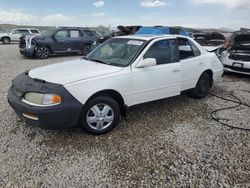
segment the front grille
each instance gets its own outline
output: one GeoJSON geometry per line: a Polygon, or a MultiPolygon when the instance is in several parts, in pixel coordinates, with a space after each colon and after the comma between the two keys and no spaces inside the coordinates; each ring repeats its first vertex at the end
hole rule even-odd
{"type": "Polygon", "coordinates": [[[250,69],[245,68],[235,67],[226,65],[223,67],[228,68],[235,71],[243,72],[250,73],[250,69]]]}
{"type": "Polygon", "coordinates": [[[240,52],[231,52],[229,56],[229,59],[241,61],[250,61],[250,52],[248,51],[244,52],[244,51],[240,52]]]}

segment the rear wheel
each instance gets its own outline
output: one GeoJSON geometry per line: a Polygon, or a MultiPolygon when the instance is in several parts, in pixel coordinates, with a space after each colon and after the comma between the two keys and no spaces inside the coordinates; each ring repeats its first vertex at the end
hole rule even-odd
{"type": "Polygon", "coordinates": [[[197,84],[195,88],[190,92],[192,93],[190,93],[193,98],[197,98],[198,99],[206,97],[209,93],[209,90],[212,84],[212,79],[210,75],[206,72],[204,72],[199,79],[197,84]]]}
{"type": "Polygon", "coordinates": [[[82,55],[84,56],[88,55],[89,51],[90,53],[91,46],[89,45],[84,45],[82,49],[82,55]]]}
{"type": "Polygon", "coordinates": [[[102,96],[94,98],[87,103],[84,107],[81,118],[81,123],[83,127],[88,133],[98,135],[106,133],[110,131],[115,127],[118,122],[120,118],[120,109],[118,104],[113,98],[102,96]]]}
{"type": "Polygon", "coordinates": [[[41,59],[45,59],[49,57],[50,52],[48,47],[44,46],[41,46],[37,47],[37,48],[35,52],[36,57],[41,59]]]}
{"type": "Polygon", "coordinates": [[[3,44],[10,44],[10,38],[6,37],[5,36],[2,40],[3,44]]]}

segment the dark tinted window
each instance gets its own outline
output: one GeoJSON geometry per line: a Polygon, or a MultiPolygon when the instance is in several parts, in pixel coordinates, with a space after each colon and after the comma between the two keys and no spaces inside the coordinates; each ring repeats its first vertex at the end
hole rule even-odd
{"type": "Polygon", "coordinates": [[[40,32],[37,30],[32,30],[30,31],[34,34],[38,34],[40,32]]]}
{"type": "Polygon", "coordinates": [[[190,41],[184,38],[179,38],[177,39],[178,41],[179,50],[180,54],[180,58],[181,60],[195,57],[193,50],[189,42],[190,41]]]}
{"type": "Polygon", "coordinates": [[[23,34],[30,33],[28,32],[30,31],[26,30],[22,29],[24,30],[19,30],[21,34],[23,34]]]}
{"type": "Polygon", "coordinates": [[[62,30],[58,31],[55,35],[55,38],[60,39],[64,38],[68,38],[69,37],[69,33],[68,30],[62,30]]]}
{"type": "Polygon", "coordinates": [[[91,37],[94,36],[93,32],[88,30],[84,30],[84,32],[86,35],[91,37]]]}
{"type": "Polygon", "coordinates": [[[179,61],[179,57],[178,50],[177,41],[174,39],[170,39],[172,40],[162,40],[155,43],[154,43],[146,53],[144,56],[144,59],[149,58],[155,58],[157,62],[158,65],[163,64],[178,62],[179,61]]]}

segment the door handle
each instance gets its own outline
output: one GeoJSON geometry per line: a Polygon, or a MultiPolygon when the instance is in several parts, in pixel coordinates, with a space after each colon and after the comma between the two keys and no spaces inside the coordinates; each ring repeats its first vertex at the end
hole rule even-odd
{"type": "Polygon", "coordinates": [[[171,71],[175,73],[180,72],[180,69],[174,69],[171,71]]]}

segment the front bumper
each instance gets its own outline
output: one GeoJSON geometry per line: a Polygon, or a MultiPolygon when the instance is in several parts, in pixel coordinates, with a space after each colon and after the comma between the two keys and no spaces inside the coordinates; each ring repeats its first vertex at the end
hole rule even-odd
{"type": "Polygon", "coordinates": [[[239,73],[241,74],[250,75],[250,61],[246,61],[236,60],[229,59],[229,57],[227,56],[225,57],[221,56],[221,58],[220,58],[222,63],[224,67],[224,70],[227,72],[239,73]]]}
{"type": "Polygon", "coordinates": [[[20,54],[25,56],[30,57],[34,56],[35,50],[35,46],[29,47],[31,48],[27,48],[24,46],[20,47],[19,48],[20,54]]]}
{"type": "Polygon", "coordinates": [[[37,81],[31,78],[26,74],[21,74],[16,77],[13,81],[13,86],[9,89],[7,98],[10,105],[15,111],[18,116],[29,125],[37,126],[42,128],[49,129],[53,129],[70,128],[78,126],[83,105],[72,96],[63,86],[55,84],[44,82],[37,81]],[[60,95],[62,99],[62,103],[58,105],[54,106],[44,107],[33,106],[22,102],[23,95],[27,92],[52,93],[60,95]],[[37,116],[37,121],[31,118],[26,116],[25,114],[31,114],[37,116]]]}

